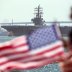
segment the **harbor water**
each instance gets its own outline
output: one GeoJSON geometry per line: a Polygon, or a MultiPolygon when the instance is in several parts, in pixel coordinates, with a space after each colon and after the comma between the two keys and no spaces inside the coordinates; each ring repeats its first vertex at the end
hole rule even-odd
{"type": "MultiPolygon", "coordinates": [[[[16,71],[16,70],[12,72],[60,72],[60,68],[59,68],[58,64],[49,64],[47,65],[37,69],[29,70],[22,70],[16,71]]],[[[5,36],[0,36],[0,43],[8,41],[16,37],[12,36],[13,37],[5,36]]]]}

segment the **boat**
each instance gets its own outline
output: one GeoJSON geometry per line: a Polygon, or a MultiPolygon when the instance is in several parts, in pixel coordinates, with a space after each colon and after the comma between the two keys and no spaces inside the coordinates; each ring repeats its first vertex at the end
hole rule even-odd
{"type": "MultiPolygon", "coordinates": [[[[9,32],[8,35],[9,36],[14,36],[27,35],[29,34],[36,29],[41,27],[50,25],[51,24],[55,22],[45,22],[43,18],[43,9],[44,8],[40,7],[40,5],[34,9],[35,13],[35,16],[32,20],[31,18],[31,22],[13,22],[12,20],[12,23],[1,23],[1,27],[5,29],[9,32]]],[[[72,26],[59,26],[62,34],[63,36],[67,36],[67,35],[72,28],[72,26]]],[[[68,23],[72,24],[72,21],[58,21],[60,22],[56,22],[60,24],[61,23],[66,23],[70,24],[68,23]]]]}

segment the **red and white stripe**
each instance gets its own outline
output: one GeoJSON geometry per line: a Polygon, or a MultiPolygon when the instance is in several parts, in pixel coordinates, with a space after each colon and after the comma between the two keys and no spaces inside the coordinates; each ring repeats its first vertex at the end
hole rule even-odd
{"type": "Polygon", "coordinates": [[[30,69],[40,67],[45,65],[56,61],[59,57],[64,55],[64,53],[63,46],[61,41],[58,41],[52,44],[44,46],[41,48],[39,48],[35,50],[29,50],[29,45],[28,47],[26,36],[23,36],[16,38],[8,42],[1,44],[0,45],[0,70],[15,69],[30,69]]]}

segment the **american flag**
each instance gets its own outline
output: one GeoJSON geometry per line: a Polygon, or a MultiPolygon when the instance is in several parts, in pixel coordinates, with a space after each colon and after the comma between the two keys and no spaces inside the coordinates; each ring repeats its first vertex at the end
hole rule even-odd
{"type": "Polygon", "coordinates": [[[64,50],[62,41],[60,39],[58,31],[56,27],[56,25],[50,25],[52,26],[43,27],[36,30],[31,33],[30,35],[26,36],[21,36],[13,39],[7,42],[3,43],[0,44],[0,70],[1,70],[5,71],[3,70],[19,69],[29,69],[38,68],[53,62],[57,62],[55,61],[60,57],[64,55],[64,50]]]}

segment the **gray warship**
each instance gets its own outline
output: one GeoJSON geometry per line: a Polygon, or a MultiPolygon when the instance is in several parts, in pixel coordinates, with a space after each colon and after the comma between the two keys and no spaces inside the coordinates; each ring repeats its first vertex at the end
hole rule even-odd
{"type": "MultiPolygon", "coordinates": [[[[32,20],[31,18],[31,22],[13,22],[12,20],[12,23],[1,23],[1,27],[5,29],[9,32],[8,35],[9,36],[14,36],[27,35],[29,34],[36,29],[40,27],[46,26],[55,22],[45,22],[43,19],[43,8],[40,7],[40,5],[34,9],[35,13],[35,16],[32,20]]],[[[71,29],[72,27],[72,26],[65,26],[67,25],[62,26],[59,24],[70,24],[68,23],[72,24],[72,21],[59,21],[57,22],[59,25],[60,29],[63,36],[67,36],[67,35],[71,29]]],[[[71,9],[71,13],[72,15],[72,7],[71,9]]],[[[69,16],[72,18],[71,15],[69,16]]]]}

